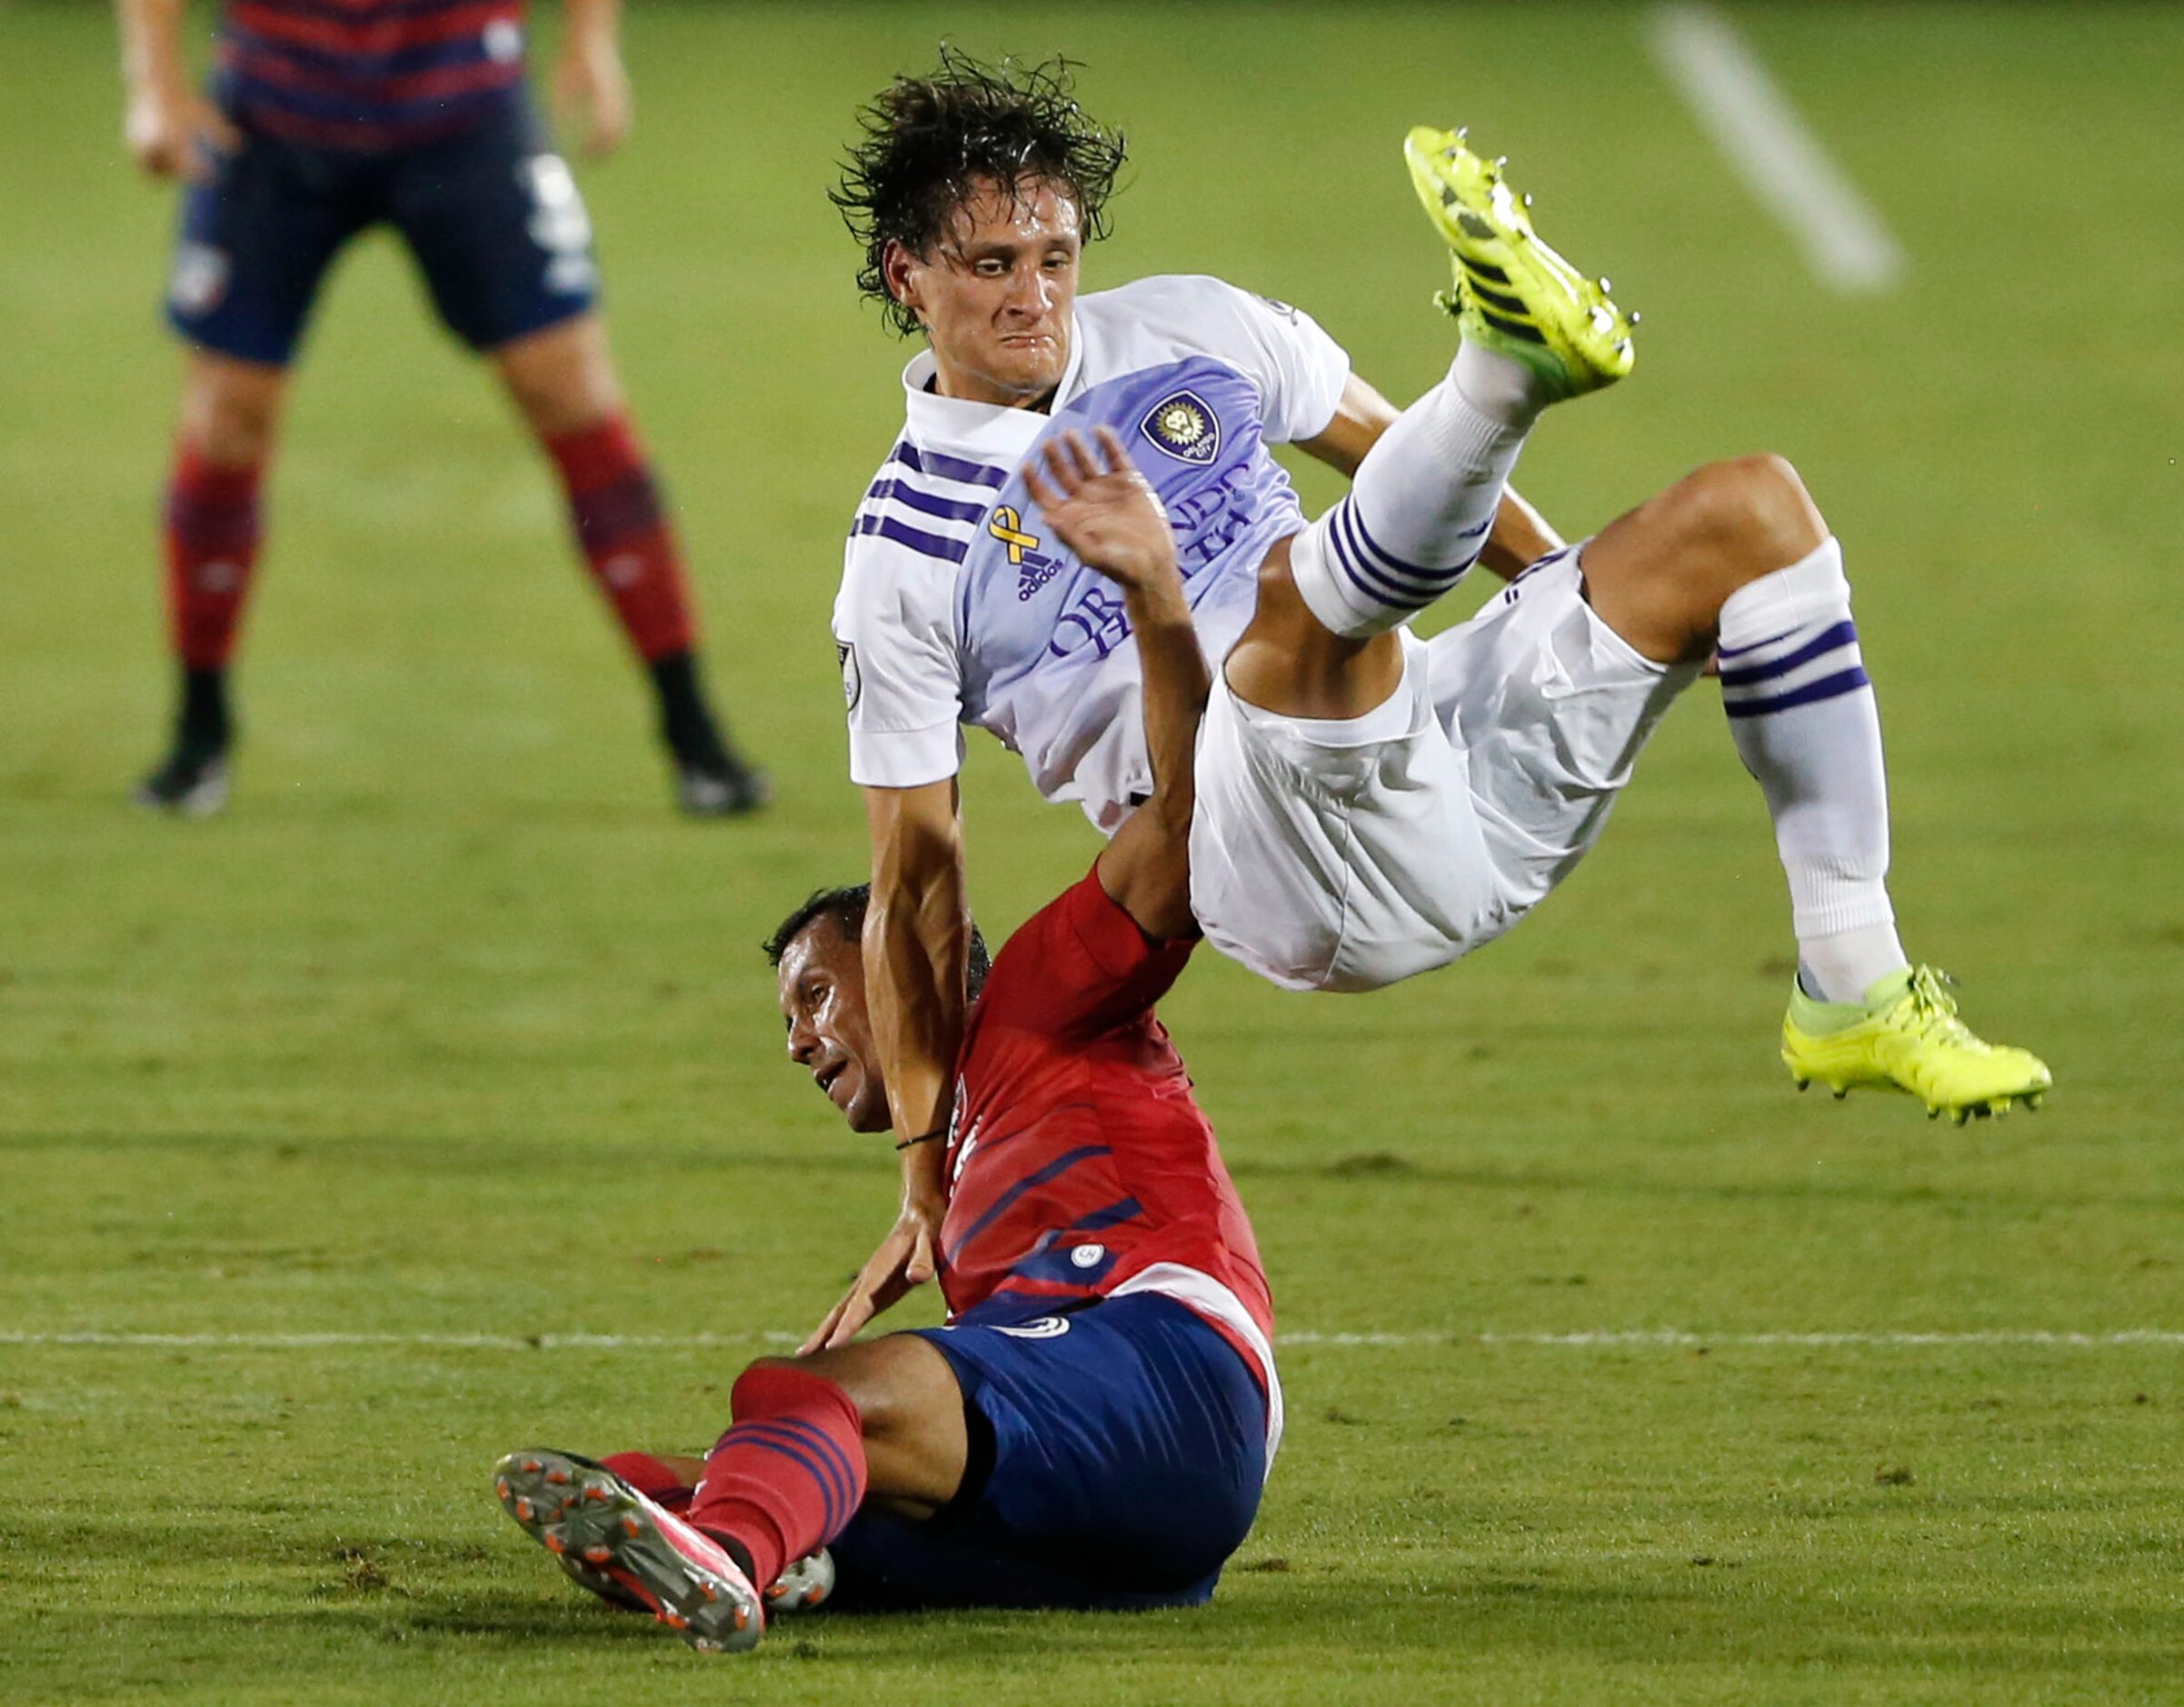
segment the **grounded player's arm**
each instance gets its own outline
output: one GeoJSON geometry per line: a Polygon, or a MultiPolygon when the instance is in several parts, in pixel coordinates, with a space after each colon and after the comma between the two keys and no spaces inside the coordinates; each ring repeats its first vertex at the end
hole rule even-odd
{"type": "Polygon", "coordinates": [[[1057,535],[1082,562],[1119,584],[1141,659],[1143,721],[1155,785],[1152,795],[1122,826],[1101,854],[1095,869],[1105,891],[1153,941],[1167,941],[1196,933],[1190,904],[1189,842],[1194,803],[1194,748],[1212,683],[1185,595],[1168,517],[1114,433],[1102,426],[1097,453],[1074,431],[1046,445],[1042,464],[1025,467],[1027,488],[1057,535]]]}
{"type": "Polygon", "coordinates": [[[897,1223],[803,1349],[845,1344],[875,1315],[933,1276],[938,1232],[945,1209],[942,1143],[934,1140],[949,1116],[953,1064],[963,1031],[970,933],[956,785],[952,778],[909,788],[868,787],[863,790],[873,848],[873,880],[862,944],[868,1013],[903,1163],[903,1195],[897,1223]]]}
{"type": "Polygon", "coordinates": [[[627,138],[633,118],[633,95],[620,50],[621,0],[566,0],[563,49],[553,75],[553,100],[561,123],[582,133],[585,152],[597,156],[613,151],[627,138]]]}
{"type": "Polygon", "coordinates": [[[222,115],[193,88],[181,30],[187,0],[115,0],[125,95],[125,141],[137,165],[156,176],[204,177],[210,168],[199,145],[227,152],[240,146],[241,138],[222,115]]]}
{"type": "MultiPolygon", "coordinates": [[[[1354,476],[1369,450],[1397,419],[1400,412],[1372,386],[1353,373],[1348,378],[1333,419],[1318,436],[1297,442],[1297,447],[1347,476],[1354,476]]],[[[1504,490],[1491,531],[1479,559],[1480,565],[1503,580],[1514,579],[1525,567],[1565,543],[1535,508],[1511,487],[1504,490]]]]}

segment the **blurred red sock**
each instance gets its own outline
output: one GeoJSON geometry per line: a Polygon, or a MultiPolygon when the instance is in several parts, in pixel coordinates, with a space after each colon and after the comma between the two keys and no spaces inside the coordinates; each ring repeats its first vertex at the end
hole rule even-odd
{"type": "Polygon", "coordinates": [[[690,648],[695,630],[679,549],[653,475],[626,415],[617,414],[589,427],[543,441],[561,476],[581,551],[633,645],[647,664],[690,648]]]}
{"type": "Polygon", "coordinates": [[[172,644],[185,668],[201,671],[224,668],[232,655],[261,540],[259,497],[262,465],[217,466],[185,444],[178,448],[164,519],[167,601],[172,644]]]}

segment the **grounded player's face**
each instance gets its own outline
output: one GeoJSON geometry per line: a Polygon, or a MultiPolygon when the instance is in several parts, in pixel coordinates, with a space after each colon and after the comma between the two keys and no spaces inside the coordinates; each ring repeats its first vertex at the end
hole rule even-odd
{"type": "Polygon", "coordinates": [[[936,360],[942,394],[1014,407],[1035,403],[1058,386],[1069,360],[1081,250],[1080,213],[1073,197],[1046,182],[1024,185],[1015,196],[988,185],[962,206],[952,232],[923,257],[895,245],[887,254],[885,268],[891,289],[920,316],[936,360]]]}
{"type": "Polygon", "coordinates": [[[784,951],[777,969],[778,996],[786,1028],[786,1048],[791,1060],[806,1071],[856,1133],[888,1131],[891,1118],[883,1083],[879,1074],[865,999],[861,945],[853,938],[845,938],[833,919],[822,915],[797,935],[784,951]]]}

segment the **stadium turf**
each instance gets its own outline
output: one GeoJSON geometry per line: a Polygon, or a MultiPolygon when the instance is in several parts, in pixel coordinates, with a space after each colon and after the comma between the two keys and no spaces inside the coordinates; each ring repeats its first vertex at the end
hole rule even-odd
{"type": "MultiPolygon", "coordinates": [[[[1740,7],[1744,28],[1910,250],[1905,284],[1868,301],[1822,291],[1646,60],[1640,7],[638,6],[627,30],[641,126],[625,158],[586,172],[626,378],[687,528],[721,684],[780,802],[748,825],[674,820],[631,673],[571,560],[546,480],[482,377],[432,332],[400,255],[374,240],[338,275],[296,393],[242,683],[246,736],[228,817],[177,825],[123,809],[167,709],[151,555],[175,365],[154,316],[172,205],[124,165],[106,13],[50,1],[0,7],[8,235],[0,263],[0,1699],[28,1702],[2029,1701],[2174,1699],[2184,1670],[2184,1216],[2169,1069],[2184,971],[2184,697],[2175,666],[2184,358],[2169,329],[2184,265],[2172,103],[2184,19],[2155,7],[1740,7]],[[1415,394],[1445,361],[1438,258],[1396,157],[1407,125],[1461,121],[1537,195],[1542,230],[1646,312],[1635,378],[1547,422],[1518,480],[1573,535],[1711,455],[1763,447],[1791,454],[1845,540],[1893,763],[1899,902],[1914,951],[1960,973],[1974,1023],[2045,1053],[2059,1084],[2045,1113],[1959,1133],[1898,1101],[1793,1096],[1772,1053],[1790,961],[1767,826],[1703,684],[1670,721],[1598,857],[1522,932],[1469,965],[1373,999],[1288,998],[1206,954],[1167,1008],[1260,1228],[1281,1309],[1291,1429],[1258,1528],[1210,1610],[1153,1618],[974,1616],[786,1624],[753,1657],[707,1665],[660,1632],[583,1603],[494,1508],[487,1467],[513,1445],[706,1444],[740,1357],[821,1314],[889,1213],[893,1158],[843,1135],[779,1050],[757,940],[791,903],[862,862],[826,623],[845,517],[896,426],[895,349],[849,289],[853,255],[823,197],[852,103],[948,33],[975,50],[1067,48],[1139,162],[1087,284],[1155,270],[1211,270],[1312,308],[1391,394],[1415,394]]],[[[974,899],[991,932],[1012,925],[1090,860],[1092,834],[982,744],[967,776],[974,899]]]]}

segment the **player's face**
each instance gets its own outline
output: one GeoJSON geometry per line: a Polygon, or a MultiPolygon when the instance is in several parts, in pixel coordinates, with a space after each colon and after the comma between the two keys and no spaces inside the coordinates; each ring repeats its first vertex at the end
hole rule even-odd
{"type": "Polygon", "coordinates": [[[805,1071],[856,1133],[884,1132],[890,1127],[890,1111],[878,1066],[865,1001],[861,946],[853,938],[845,938],[834,920],[822,915],[797,935],[784,951],[777,970],[777,988],[790,1059],[805,1071]]]}
{"type": "Polygon", "coordinates": [[[897,245],[889,248],[884,265],[891,289],[919,314],[936,360],[942,394],[1013,407],[1034,404],[1059,385],[1069,359],[1081,249],[1079,208],[1068,192],[1043,182],[1022,184],[1014,195],[987,184],[961,206],[952,233],[922,257],[897,245]]]}

